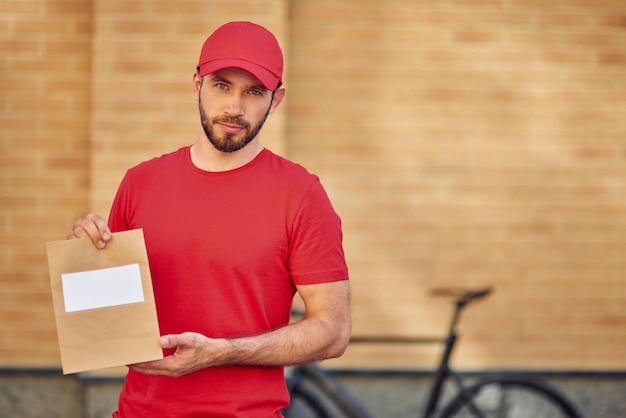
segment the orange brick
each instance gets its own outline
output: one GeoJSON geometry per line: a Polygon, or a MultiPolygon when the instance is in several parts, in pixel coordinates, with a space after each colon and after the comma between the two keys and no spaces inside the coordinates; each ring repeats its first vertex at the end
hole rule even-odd
{"type": "Polygon", "coordinates": [[[76,15],[88,15],[92,13],[92,3],[84,0],[45,0],[43,3],[44,12],[48,15],[54,16],[55,15],[60,15],[64,16],[69,15],[73,16],[76,15]]]}
{"type": "Polygon", "coordinates": [[[77,52],[86,51],[90,49],[90,39],[81,39],[77,37],[77,38],[58,40],[50,39],[46,39],[43,43],[44,53],[55,55],[61,53],[72,55],[77,52]]]}
{"type": "Polygon", "coordinates": [[[622,66],[626,64],[626,53],[620,52],[616,52],[612,53],[598,53],[598,63],[606,65],[613,65],[622,66]]]}
{"type": "Polygon", "coordinates": [[[12,26],[13,31],[21,35],[26,34],[39,34],[44,33],[49,36],[52,36],[60,34],[66,34],[70,32],[71,23],[63,20],[50,20],[34,19],[30,20],[26,19],[15,20],[12,26]]]}
{"type": "Polygon", "coordinates": [[[27,54],[34,54],[38,51],[39,45],[39,41],[35,40],[19,39],[12,39],[0,39],[0,50],[13,55],[14,54],[18,56],[23,56],[27,54]]]}
{"type": "Polygon", "coordinates": [[[37,13],[39,10],[41,1],[36,0],[8,0],[0,3],[0,11],[4,13],[9,13],[13,15],[24,15],[37,13]]]}
{"type": "Polygon", "coordinates": [[[484,43],[501,42],[501,36],[498,32],[492,31],[471,31],[467,30],[465,31],[458,31],[453,34],[453,37],[456,42],[480,43],[484,43]]]}
{"type": "Polygon", "coordinates": [[[618,14],[614,14],[600,15],[596,20],[602,25],[606,25],[606,26],[618,28],[618,29],[626,27],[626,13],[620,13],[618,14]]]}
{"type": "Polygon", "coordinates": [[[121,13],[125,15],[132,13],[145,12],[145,5],[139,2],[115,1],[106,1],[108,2],[98,3],[98,12],[105,15],[110,14],[116,14],[121,13]]]}
{"type": "Polygon", "coordinates": [[[162,21],[156,20],[142,19],[138,21],[135,20],[131,21],[118,20],[111,23],[111,31],[114,33],[143,34],[161,35],[165,32],[167,32],[167,28],[162,21]]]}

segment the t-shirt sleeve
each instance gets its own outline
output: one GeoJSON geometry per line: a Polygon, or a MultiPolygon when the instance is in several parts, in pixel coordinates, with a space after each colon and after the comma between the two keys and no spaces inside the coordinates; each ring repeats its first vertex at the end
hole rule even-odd
{"type": "Polygon", "coordinates": [[[109,216],[108,225],[112,232],[116,232],[125,231],[130,229],[128,218],[129,202],[129,172],[127,172],[122,180],[114,198],[109,216]]]}
{"type": "Polygon", "coordinates": [[[289,267],[292,279],[296,285],[303,284],[310,284],[344,280],[348,280],[348,270],[342,244],[342,235],[341,220],[333,208],[326,192],[318,179],[311,186],[305,195],[296,213],[289,251],[289,267]]]}

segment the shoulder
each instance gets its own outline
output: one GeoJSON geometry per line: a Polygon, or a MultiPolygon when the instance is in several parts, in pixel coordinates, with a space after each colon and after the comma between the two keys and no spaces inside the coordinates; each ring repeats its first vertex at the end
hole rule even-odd
{"type": "Polygon", "coordinates": [[[175,151],[161,155],[162,156],[155,157],[140,163],[128,170],[129,173],[133,175],[148,175],[152,173],[159,173],[163,174],[162,170],[167,169],[171,166],[181,165],[184,164],[186,157],[189,151],[189,146],[179,148],[175,151]]]}
{"type": "Polygon", "coordinates": [[[286,158],[267,151],[268,154],[264,156],[264,161],[262,165],[265,167],[260,175],[255,176],[254,183],[261,189],[279,201],[278,195],[284,197],[291,203],[299,207],[305,202],[315,205],[321,205],[328,206],[329,200],[328,195],[319,177],[303,166],[286,158]]]}
{"type": "Polygon", "coordinates": [[[281,182],[290,181],[288,182],[303,183],[311,183],[318,182],[319,180],[318,176],[308,171],[305,167],[282,156],[276,154],[271,151],[266,149],[264,151],[264,163],[263,165],[268,173],[280,177],[281,182]]]}

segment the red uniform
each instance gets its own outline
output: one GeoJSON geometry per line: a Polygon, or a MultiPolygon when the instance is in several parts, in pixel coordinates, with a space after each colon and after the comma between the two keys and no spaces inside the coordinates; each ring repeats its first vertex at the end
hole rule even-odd
{"type": "MultiPolygon", "coordinates": [[[[217,338],[229,338],[256,335],[288,324],[296,284],[309,284],[349,279],[343,251],[340,220],[333,208],[318,178],[307,172],[304,168],[266,150],[245,166],[227,172],[204,172],[191,163],[189,146],[148,161],[128,170],[115,197],[108,224],[113,232],[143,228],[151,271],[161,334],[175,334],[190,331],[217,338]]],[[[282,368],[236,366],[210,368],[178,378],[149,376],[130,370],[120,396],[118,417],[280,417],[280,410],[289,403],[282,368]]]]}

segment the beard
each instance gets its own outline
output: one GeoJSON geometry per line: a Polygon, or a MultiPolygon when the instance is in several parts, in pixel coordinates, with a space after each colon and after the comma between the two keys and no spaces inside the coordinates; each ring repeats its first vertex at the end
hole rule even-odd
{"type": "Polygon", "coordinates": [[[270,108],[269,106],[264,116],[258,123],[253,126],[247,121],[240,117],[226,116],[210,118],[206,113],[202,105],[202,99],[198,100],[201,123],[205,134],[215,149],[222,152],[229,153],[237,151],[243,148],[255,138],[263,126],[269,114],[270,108]],[[225,133],[220,137],[214,128],[217,123],[225,123],[239,126],[244,129],[242,138],[237,139],[235,134],[225,133]]]}

